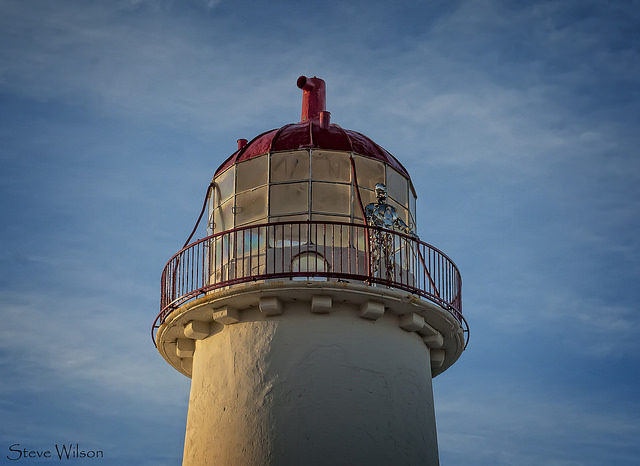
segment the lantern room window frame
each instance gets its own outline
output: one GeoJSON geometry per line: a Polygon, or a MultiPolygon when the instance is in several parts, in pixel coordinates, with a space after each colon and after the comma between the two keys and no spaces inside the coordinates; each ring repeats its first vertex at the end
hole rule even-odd
{"type": "MultiPolygon", "coordinates": [[[[269,152],[232,165],[213,179],[214,185],[208,203],[208,214],[207,233],[212,234],[247,225],[269,222],[296,220],[315,220],[363,223],[350,166],[350,156],[354,159],[363,207],[376,200],[374,190],[375,184],[381,182],[388,186],[388,202],[395,207],[400,218],[415,231],[417,227],[415,190],[411,180],[384,162],[358,153],[311,148],[295,150],[269,152]],[[348,212],[329,209],[331,201],[318,205],[318,193],[327,194],[328,185],[348,186],[348,192],[342,194],[349,204],[348,212]],[[279,192],[279,206],[274,205],[275,192],[285,190],[287,185],[297,186],[306,185],[301,195],[306,195],[306,201],[300,199],[300,205],[284,205],[293,193],[279,192]],[[274,177],[274,156],[277,160],[278,176],[274,177]],[[288,162],[295,164],[287,169],[281,165],[288,162]],[[262,212],[256,203],[264,200],[262,212]],[[314,179],[314,165],[320,176],[314,179]],[[302,170],[294,165],[302,163],[302,170]],[[330,178],[335,172],[337,180],[330,178]],[[284,168],[285,176],[279,176],[284,168]],[[332,161],[332,155],[337,159],[332,161]]],[[[345,200],[341,199],[340,206],[345,200]]]]}

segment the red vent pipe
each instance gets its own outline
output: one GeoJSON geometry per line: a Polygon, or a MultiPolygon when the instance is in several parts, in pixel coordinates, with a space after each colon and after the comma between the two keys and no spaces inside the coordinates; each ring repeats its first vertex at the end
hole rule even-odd
{"type": "Polygon", "coordinates": [[[320,118],[320,113],[326,111],[326,89],[324,80],[316,77],[308,78],[304,76],[300,76],[297,81],[297,86],[303,90],[301,121],[313,120],[317,122],[320,118]]]}
{"type": "Polygon", "coordinates": [[[324,129],[328,129],[330,125],[330,112],[326,111],[321,111],[319,115],[319,121],[320,127],[324,129]]]}

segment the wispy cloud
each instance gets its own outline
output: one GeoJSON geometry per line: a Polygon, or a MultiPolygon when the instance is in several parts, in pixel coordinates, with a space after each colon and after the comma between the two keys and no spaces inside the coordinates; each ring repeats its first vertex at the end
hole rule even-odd
{"type": "Polygon", "coordinates": [[[585,398],[583,390],[576,387],[576,392],[569,397],[556,393],[552,399],[547,399],[545,394],[518,385],[508,384],[490,388],[492,393],[484,393],[490,387],[485,383],[471,385],[468,390],[457,389],[452,392],[436,392],[436,405],[441,457],[457,464],[468,464],[469,458],[475,458],[474,464],[526,465],[551,464],[573,464],[596,465],[601,461],[598,457],[590,458],[583,454],[584,450],[595,451],[606,451],[610,462],[614,464],[631,464],[639,452],[632,439],[640,434],[635,415],[640,405],[614,407],[614,400],[608,400],[613,405],[604,405],[607,400],[585,398]],[[601,411],[606,407],[610,408],[608,412],[601,411]]]}
{"type": "MultiPolygon", "coordinates": [[[[40,383],[36,374],[45,373],[59,381],[82,384],[94,389],[105,390],[133,400],[144,400],[146,404],[167,405],[166,392],[183,393],[187,388],[187,379],[171,370],[154,351],[148,333],[150,316],[139,312],[131,313],[130,304],[115,308],[113,303],[105,303],[90,297],[85,298],[52,294],[47,296],[34,293],[18,296],[3,291],[2,295],[4,324],[0,330],[0,349],[5,355],[21,360],[23,364],[32,369],[30,377],[35,383],[40,383]]],[[[7,383],[4,390],[13,390],[12,385],[7,383]]]]}
{"type": "Polygon", "coordinates": [[[640,407],[636,401],[617,403],[615,398],[608,395],[593,396],[588,387],[582,387],[569,393],[558,390],[554,380],[526,387],[513,380],[499,380],[500,385],[486,380],[472,382],[465,388],[452,388],[440,391],[438,384],[442,382],[435,381],[437,418],[442,456],[457,464],[469,464],[469,458],[477,458],[474,464],[509,464],[526,465],[549,464],[598,464],[601,459],[583,456],[584,450],[608,452],[610,462],[614,464],[631,464],[639,449],[632,440],[640,433],[636,418],[640,407]]]}
{"type": "Polygon", "coordinates": [[[189,231],[210,174],[233,149],[233,141],[298,119],[301,92],[293,85],[299,73],[326,78],[332,121],[370,135],[408,166],[418,191],[420,236],[449,253],[463,271],[465,309],[472,326],[472,344],[459,363],[435,381],[441,447],[450,464],[587,464],[632,462],[637,429],[631,421],[637,410],[638,299],[640,170],[637,95],[640,78],[636,6],[633,2],[543,1],[521,4],[487,1],[367,3],[366,8],[348,1],[317,8],[294,2],[127,0],[112,2],[0,0],[0,98],[7,109],[0,117],[3,237],[0,348],[3,377],[1,412],[13,420],[17,435],[47,436],[57,428],[72,436],[95,418],[107,438],[183,435],[183,425],[148,426],[159,421],[158,405],[171,410],[171,420],[183,423],[188,382],[155,354],[147,332],[157,306],[159,269],[189,231]],[[26,401],[41,399],[56,422],[30,418],[26,401]],[[63,422],[67,413],[57,405],[77,407],[88,418],[63,422]],[[132,409],[126,418],[119,417],[114,399],[132,409]],[[611,383],[588,377],[603,372],[611,383]],[[115,425],[127,425],[126,433],[114,433],[115,425]]]}
{"type": "Polygon", "coordinates": [[[70,2],[27,12],[15,4],[7,9],[2,28],[6,38],[17,37],[13,47],[1,48],[3,66],[0,70],[5,89],[43,99],[65,100],[71,95],[78,105],[90,106],[96,110],[138,119],[163,120],[173,126],[195,126],[203,131],[222,127],[255,118],[254,111],[271,107],[280,100],[277,92],[282,90],[277,79],[268,83],[268,87],[255,85],[256,78],[241,74],[233,81],[225,78],[242,67],[247,38],[229,42],[225,37],[228,27],[224,26],[205,35],[187,23],[168,22],[159,15],[140,15],[115,21],[120,16],[117,4],[110,7],[95,5],[77,9],[70,2]],[[167,40],[166,26],[172,30],[171,40],[167,40]],[[248,99],[236,99],[241,95],[248,95],[248,99]],[[217,118],[224,111],[225,119],[217,118]],[[23,40],[28,33],[30,40],[23,40]]]}
{"type": "MultiPolygon", "coordinates": [[[[574,107],[582,99],[587,104],[592,98],[579,93],[581,88],[597,86],[597,78],[604,79],[612,68],[628,63],[628,49],[611,49],[605,41],[594,41],[587,35],[585,21],[567,21],[559,25],[550,20],[555,11],[536,5],[512,10],[494,3],[461,2],[453,12],[439,16],[433,25],[399,53],[389,54],[384,47],[371,50],[364,41],[351,41],[352,61],[350,68],[335,66],[326,49],[313,46],[316,37],[303,37],[293,42],[276,35],[262,38],[267,53],[246,53],[261,48],[249,34],[228,39],[236,19],[230,25],[218,20],[216,29],[205,35],[190,24],[179,21],[166,24],[163,18],[139,16],[115,22],[117,7],[72,8],[67,4],[37,11],[38,19],[18,8],[9,9],[3,29],[17,34],[37,23],[40,31],[28,42],[18,42],[15,47],[3,49],[5,84],[45,98],[83,97],[84,103],[132,118],[164,120],[171,125],[187,125],[205,132],[257,125],[270,120],[274,126],[286,122],[267,118],[266,110],[279,115],[286,107],[292,120],[296,115],[283,102],[292,102],[291,80],[314,61],[320,64],[331,84],[329,100],[339,121],[351,122],[360,119],[351,109],[371,115],[362,130],[373,129],[384,142],[393,141],[393,150],[414,156],[410,148],[422,145],[427,131],[431,162],[531,168],[550,158],[567,155],[566,150],[589,153],[620,148],[617,128],[603,125],[602,115],[577,114],[574,107]],[[576,57],[594,65],[593,72],[575,69],[557,81],[555,49],[572,46],[576,57]],[[534,38],[528,60],[518,60],[513,51],[500,45],[507,33],[516,41],[524,41],[519,28],[526,27],[534,38]],[[475,56],[471,66],[463,49],[452,55],[450,47],[466,38],[486,47],[475,56]],[[397,139],[384,121],[393,118],[404,133],[404,142],[397,139]],[[411,70],[390,76],[389,68],[411,70]],[[168,26],[173,40],[164,40],[168,26]],[[484,33],[471,40],[480,27],[484,33]],[[43,74],[49,77],[44,88],[43,74]],[[567,94],[568,85],[576,89],[567,94]]],[[[338,29],[330,41],[346,39],[348,29],[338,29]]],[[[638,69],[626,69],[626,74],[638,75],[638,69]]]]}

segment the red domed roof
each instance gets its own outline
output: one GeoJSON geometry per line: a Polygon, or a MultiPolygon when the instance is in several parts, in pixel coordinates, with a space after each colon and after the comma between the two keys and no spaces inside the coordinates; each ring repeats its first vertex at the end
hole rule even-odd
{"type": "Polygon", "coordinates": [[[376,159],[388,164],[408,178],[409,174],[399,161],[391,154],[368,137],[358,132],[342,128],[335,124],[331,124],[326,128],[322,128],[319,123],[312,120],[308,120],[299,123],[289,124],[277,129],[268,131],[259,135],[229,157],[216,171],[216,175],[232,165],[273,151],[283,151],[313,148],[320,149],[342,151],[349,151],[376,159]]]}
{"type": "Polygon", "coordinates": [[[309,78],[302,76],[296,81],[299,88],[303,89],[302,113],[301,122],[286,125],[278,129],[274,129],[261,134],[246,144],[246,140],[239,140],[239,149],[226,160],[216,171],[215,176],[234,164],[274,151],[290,151],[309,148],[352,152],[379,160],[391,166],[409,179],[409,174],[399,161],[387,151],[365,135],[351,130],[344,129],[335,124],[329,124],[330,113],[325,111],[325,84],[323,80],[315,77],[309,78]]]}

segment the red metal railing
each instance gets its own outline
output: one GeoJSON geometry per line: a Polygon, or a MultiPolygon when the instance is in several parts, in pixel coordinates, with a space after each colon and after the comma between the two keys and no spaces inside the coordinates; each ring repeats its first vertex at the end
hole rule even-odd
{"type": "Polygon", "coordinates": [[[439,305],[450,313],[462,324],[468,340],[468,326],[462,314],[461,289],[461,276],[456,266],[448,256],[436,248],[413,237],[399,232],[361,224],[335,222],[297,221],[245,226],[212,235],[186,246],[169,260],[162,273],[161,309],[152,326],[152,337],[171,311],[189,301],[216,289],[240,283],[279,278],[295,279],[352,280],[375,286],[380,285],[407,291],[439,305]]]}

